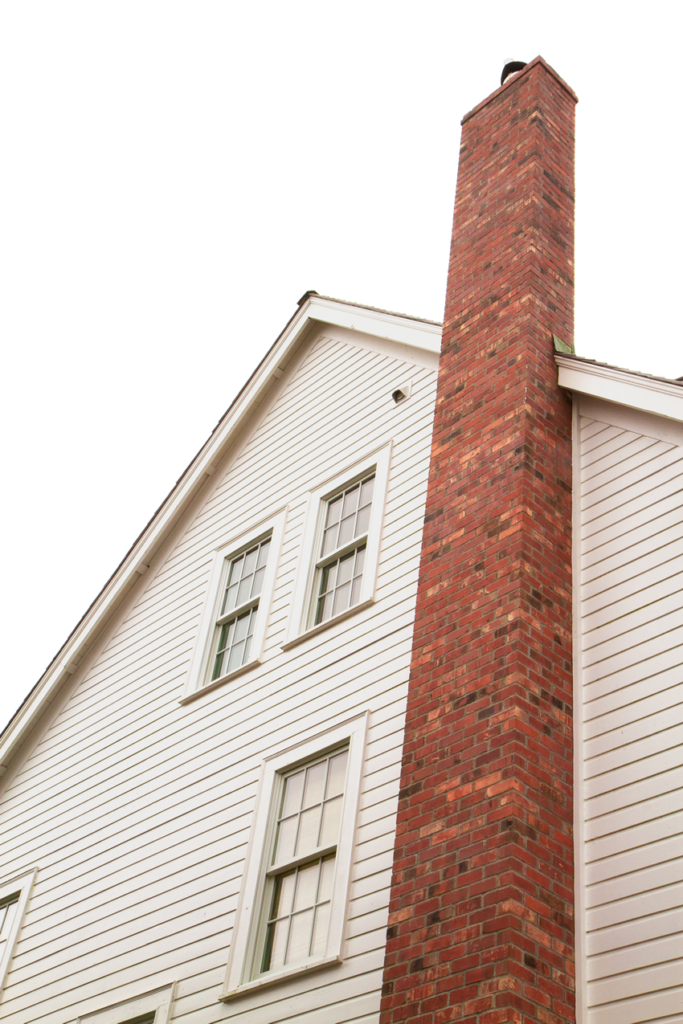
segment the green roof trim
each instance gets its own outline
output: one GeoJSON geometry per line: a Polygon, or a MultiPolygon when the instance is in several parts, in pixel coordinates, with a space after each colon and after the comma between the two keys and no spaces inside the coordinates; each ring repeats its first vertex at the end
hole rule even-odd
{"type": "Polygon", "coordinates": [[[554,332],[552,336],[555,350],[555,352],[562,354],[574,354],[573,346],[568,345],[560,339],[554,332]]]}

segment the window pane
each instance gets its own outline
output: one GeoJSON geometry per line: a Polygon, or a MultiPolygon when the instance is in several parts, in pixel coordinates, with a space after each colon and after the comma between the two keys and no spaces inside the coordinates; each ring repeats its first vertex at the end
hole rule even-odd
{"type": "Polygon", "coordinates": [[[299,823],[299,832],[296,849],[296,857],[315,850],[318,845],[318,838],[321,810],[319,805],[301,813],[299,823]]]}
{"type": "Polygon", "coordinates": [[[361,495],[359,505],[361,508],[368,505],[372,502],[374,487],[375,477],[373,476],[363,482],[361,486],[361,495]]]}
{"type": "Polygon", "coordinates": [[[350,601],[350,608],[360,601],[362,587],[362,576],[358,576],[354,581],[352,587],[352,591],[350,601]]]}
{"type": "Polygon", "coordinates": [[[335,855],[324,858],[321,864],[321,869],[319,887],[317,902],[324,902],[331,899],[332,887],[335,865],[335,855]]]}
{"type": "Polygon", "coordinates": [[[263,961],[262,970],[264,971],[276,969],[284,965],[287,939],[289,928],[290,918],[288,917],[282,920],[269,924],[263,961]]]}
{"type": "Polygon", "coordinates": [[[334,597],[333,592],[319,599],[316,617],[315,624],[325,621],[331,617],[334,597]]]}
{"type": "Polygon", "coordinates": [[[225,598],[221,614],[225,614],[230,611],[236,606],[237,600],[237,595],[239,587],[239,583],[233,583],[226,591],[225,598]]]}
{"type": "Polygon", "coordinates": [[[337,542],[338,528],[336,524],[325,530],[324,533],[322,549],[322,556],[325,556],[331,552],[334,551],[337,546],[337,542]]]}
{"type": "Polygon", "coordinates": [[[353,570],[355,557],[355,552],[352,552],[341,559],[339,564],[336,583],[338,587],[351,580],[353,574],[353,570]]]}
{"type": "Polygon", "coordinates": [[[337,573],[337,569],[338,563],[336,562],[323,570],[321,581],[321,594],[334,589],[337,573]]]}
{"type": "Polygon", "coordinates": [[[350,517],[343,519],[340,525],[339,536],[337,547],[341,547],[349,542],[354,538],[355,514],[350,517]]]}
{"type": "Polygon", "coordinates": [[[356,560],[354,570],[354,575],[357,576],[363,573],[366,550],[365,546],[364,546],[356,550],[356,560]]]}
{"type": "Polygon", "coordinates": [[[276,880],[271,917],[273,919],[291,914],[293,898],[296,880],[296,871],[294,870],[280,876],[276,880]]]}
{"type": "Polygon", "coordinates": [[[252,574],[256,567],[258,552],[257,546],[246,553],[242,573],[242,578],[252,574]]]}
{"type": "Polygon", "coordinates": [[[315,920],[311,948],[311,956],[323,956],[326,950],[329,925],[330,908],[330,904],[326,903],[316,908],[315,915],[315,920]]]}
{"type": "Polygon", "coordinates": [[[273,863],[290,859],[294,856],[294,847],[296,836],[298,821],[297,816],[281,821],[278,825],[275,853],[273,863]]]}
{"type": "Polygon", "coordinates": [[[344,502],[342,516],[344,518],[351,516],[355,513],[358,507],[358,500],[360,493],[360,486],[357,484],[347,490],[344,496],[344,502]]]}
{"type": "Polygon", "coordinates": [[[329,502],[327,513],[326,526],[330,526],[338,523],[341,516],[341,512],[343,500],[343,495],[329,502]]]}
{"type": "Polygon", "coordinates": [[[243,663],[245,651],[245,644],[243,640],[242,642],[236,644],[231,648],[228,663],[223,669],[224,673],[230,672],[240,667],[243,663]]]}
{"type": "Polygon", "coordinates": [[[333,615],[337,615],[344,611],[349,607],[349,603],[351,584],[347,583],[335,591],[335,595],[333,607],[333,615]]]}
{"type": "Polygon", "coordinates": [[[237,607],[249,599],[251,588],[252,578],[250,577],[243,578],[239,586],[237,597],[237,607]]]}
{"type": "Polygon", "coordinates": [[[247,636],[251,615],[250,611],[245,614],[241,615],[236,621],[234,637],[232,638],[234,643],[238,642],[244,639],[247,636]]]}
{"type": "Polygon", "coordinates": [[[343,793],[345,781],[348,756],[348,752],[346,750],[330,758],[329,764],[326,796],[328,799],[343,793]]]}
{"type": "Polygon", "coordinates": [[[301,806],[301,801],[305,773],[303,770],[289,776],[285,779],[282,812],[281,813],[283,817],[297,812],[301,806]]]}
{"type": "Polygon", "coordinates": [[[260,596],[262,589],[266,569],[263,567],[256,572],[252,578],[251,597],[255,597],[260,596]]]}
{"type": "Polygon", "coordinates": [[[365,535],[368,531],[370,518],[371,506],[367,506],[360,510],[357,517],[355,532],[355,536],[357,537],[365,535]]]}
{"type": "Polygon", "coordinates": [[[314,913],[312,909],[291,917],[291,922],[289,942],[287,956],[287,964],[294,963],[309,957],[314,913]]]}
{"type": "Polygon", "coordinates": [[[323,811],[319,845],[324,846],[330,845],[338,841],[339,827],[343,798],[339,796],[325,803],[323,811]]]}
{"type": "Polygon", "coordinates": [[[242,574],[244,555],[241,555],[232,561],[230,570],[229,583],[234,583],[239,582],[242,574]]]}
{"type": "Polygon", "coordinates": [[[322,801],[327,769],[327,761],[322,761],[307,769],[303,806],[308,807],[314,804],[322,801]]]}
{"type": "Polygon", "coordinates": [[[311,907],[315,905],[318,886],[318,878],[320,866],[320,861],[316,861],[312,863],[299,868],[296,889],[296,894],[293,908],[295,912],[311,907]]]}
{"type": "Polygon", "coordinates": [[[265,567],[267,561],[269,550],[270,544],[270,540],[266,540],[261,543],[258,555],[257,568],[265,567]]]}

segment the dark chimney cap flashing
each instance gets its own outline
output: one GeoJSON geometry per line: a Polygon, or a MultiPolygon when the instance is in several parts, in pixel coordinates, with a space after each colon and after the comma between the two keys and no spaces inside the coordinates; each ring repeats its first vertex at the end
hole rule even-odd
{"type": "Polygon", "coordinates": [[[501,87],[508,77],[522,70],[526,67],[526,62],[514,61],[510,61],[504,67],[501,76],[501,87]]]}

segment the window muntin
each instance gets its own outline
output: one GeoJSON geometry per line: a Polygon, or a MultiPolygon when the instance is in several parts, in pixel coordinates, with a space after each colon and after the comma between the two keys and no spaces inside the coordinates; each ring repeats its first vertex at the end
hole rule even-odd
{"type": "Polygon", "coordinates": [[[370,525],[375,479],[374,470],[364,478],[346,487],[327,501],[319,557],[316,566],[316,575],[314,625],[322,623],[359,603],[361,599],[367,540],[370,525]]]}
{"type": "Polygon", "coordinates": [[[217,620],[212,671],[208,682],[212,682],[247,663],[249,659],[254,633],[256,628],[259,602],[263,587],[272,538],[268,537],[229,560],[227,578],[221,599],[220,614],[217,620]]]}
{"type": "Polygon", "coordinates": [[[264,889],[265,932],[262,950],[258,948],[255,976],[324,955],[327,944],[333,884],[349,753],[347,748],[329,753],[284,775],[275,815],[274,839],[264,889]]]}
{"type": "Polygon", "coordinates": [[[3,956],[11,937],[13,933],[13,926],[18,910],[21,892],[19,891],[0,899],[0,962],[2,962],[3,956]]]}

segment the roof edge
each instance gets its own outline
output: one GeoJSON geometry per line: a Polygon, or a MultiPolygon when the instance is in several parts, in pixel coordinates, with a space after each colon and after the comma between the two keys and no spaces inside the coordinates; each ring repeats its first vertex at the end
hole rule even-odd
{"type": "Polygon", "coordinates": [[[0,777],[6,771],[11,759],[28,732],[43,714],[62,685],[77,671],[99,632],[104,628],[136,582],[145,572],[167,537],[228,451],[234,437],[254,409],[282,375],[283,370],[312,325],[326,322],[431,351],[440,351],[441,325],[436,322],[323,296],[308,292],[216,425],[209,436],[131,546],[0,734],[0,777]]]}

